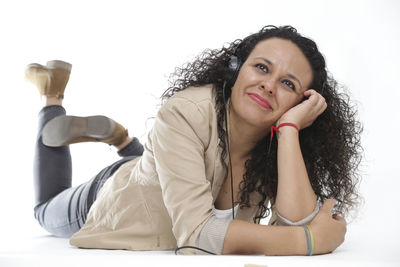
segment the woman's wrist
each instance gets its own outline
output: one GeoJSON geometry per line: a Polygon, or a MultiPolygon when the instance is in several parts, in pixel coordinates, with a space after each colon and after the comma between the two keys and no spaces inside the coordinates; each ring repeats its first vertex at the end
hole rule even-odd
{"type": "MultiPolygon", "coordinates": [[[[278,124],[279,129],[279,133],[278,131],[277,136],[278,140],[282,135],[287,136],[293,136],[297,137],[299,132],[298,128],[294,127],[295,126],[288,125],[280,126],[280,128],[278,124]]],[[[281,123],[280,125],[282,125],[281,123]]]]}

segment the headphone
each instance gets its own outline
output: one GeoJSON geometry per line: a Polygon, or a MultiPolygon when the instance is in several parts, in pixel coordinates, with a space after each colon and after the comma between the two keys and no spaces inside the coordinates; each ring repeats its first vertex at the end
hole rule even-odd
{"type": "Polygon", "coordinates": [[[232,213],[232,219],[235,220],[234,205],[234,199],[233,182],[232,165],[230,151],[230,142],[228,130],[228,117],[226,104],[226,100],[225,91],[227,86],[230,90],[232,88],[236,80],[242,64],[241,60],[237,57],[236,52],[239,47],[240,47],[241,42],[235,49],[228,62],[227,77],[224,81],[222,90],[225,110],[224,114],[225,124],[225,133],[227,141],[227,146],[229,162],[230,173],[231,189],[232,213]]]}
{"type": "MultiPolygon", "coordinates": [[[[243,42],[243,41],[237,45],[234,49],[232,55],[231,55],[226,68],[224,78],[223,88],[223,93],[225,94],[225,90],[226,88],[231,89],[233,86],[236,80],[242,65],[242,62],[237,55],[237,53],[238,49],[242,46],[243,42]]],[[[224,101],[226,101],[225,95],[224,96],[224,101]]]]}
{"type": "Polygon", "coordinates": [[[238,51],[242,50],[244,46],[245,47],[251,48],[258,42],[260,37],[260,33],[255,33],[248,36],[242,40],[236,40],[239,41],[239,42],[233,50],[232,55],[231,55],[227,65],[226,72],[224,79],[224,83],[223,90],[224,91],[227,86],[229,89],[232,88],[236,80],[239,73],[241,67],[243,63],[238,56],[238,51]]]}
{"type": "MultiPolygon", "coordinates": [[[[240,70],[242,63],[235,53],[236,53],[236,49],[233,54],[233,56],[232,54],[228,63],[227,72],[227,79],[225,79],[226,83],[225,86],[229,87],[228,88],[232,88],[236,80],[240,70]]],[[[223,88],[224,91],[226,88],[223,88]]]]}

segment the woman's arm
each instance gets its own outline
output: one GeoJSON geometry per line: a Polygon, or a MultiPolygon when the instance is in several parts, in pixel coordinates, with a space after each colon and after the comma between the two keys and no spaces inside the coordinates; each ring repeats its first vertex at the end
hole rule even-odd
{"type": "MultiPolygon", "coordinates": [[[[260,225],[238,220],[234,220],[229,225],[227,232],[225,236],[222,254],[253,254],[276,255],[306,255],[307,251],[307,242],[304,229],[300,226],[282,226],[260,225]]],[[[315,217],[310,224],[312,231],[314,242],[314,254],[323,254],[331,252],[344,242],[344,238],[346,231],[346,221],[341,217],[336,214],[332,216],[332,211],[334,204],[334,199],[327,199],[315,217]]]]}
{"type": "Polygon", "coordinates": [[[307,247],[305,233],[301,226],[272,226],[260,225],[238,220],[233,220],[229,226],[225,238],[222,254],[245,254],[284,255],[306,255],[307,247]]]}
{"type": "MultiPolygon", "coordinates": [[[[288,126],[280,127],[280,132],[278,135],[278,149],[277,153],[278,167],[278,183],[277,194],[275,202],[275,207],[280,215],[292,221],[298,221],[310,215],[316,207],[317,198],[311,186],[300,147],[298,131],[294,127],[288,126]]],[[[303,95],[309,98],[283,114],[278,124],[286,122],[294,123],[301,129],[305,128],[311,125],[314,120],[325,110],[327,106],[324,98],[314,90],[307,90],[303,95]]]]}
{"type": "Polygon", "coordinates": [[[298,221],[306,217],[313,212],[316,206],[317,198],[311,186],[300,148],[298,132],[295,128],[288,126],[280,127],[280,132],[278,140],[278,185],[275,206],[280,215],[292,221],[298,221]]]}

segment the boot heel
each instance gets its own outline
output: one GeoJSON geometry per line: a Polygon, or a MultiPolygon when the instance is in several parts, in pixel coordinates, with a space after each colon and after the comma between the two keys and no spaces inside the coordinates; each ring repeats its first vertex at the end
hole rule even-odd
{"type": "Polygon", "coordinates": [[[107,117],[103,116],[91,116],[87,118],[87,125],[86,136],[98,139],[103,139],[112,136],[116,126],[114,121],[113,121],[107,117]]]}
{"type": "Polygon", "coordinates": [[[69,63],[64,61],[58,60],[47,61],[46,67],[50,69],[63,69],[69,71],[67,72],[71,72],[72,66],[73,65],[69,63]]]}

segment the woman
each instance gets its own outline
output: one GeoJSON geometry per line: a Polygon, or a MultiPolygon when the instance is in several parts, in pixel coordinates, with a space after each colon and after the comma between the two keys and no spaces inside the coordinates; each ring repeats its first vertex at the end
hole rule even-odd
{"type": "MultiPolygon", "coordinates": [[[[60,61],[50,61],[46,67],[36,64],[30,65],[27,70],[27,78],[36,84],[46,99],[46,105],[39,114],[39,131],[35,161],[36,206],[34,215],[45,229],[57,236],[71,237],[70,243],[78,247],[141,250],[171,249],[184,246],[196,247],[218,254],[312,255],[332,252],[344,241],[346,222],[343,217],[331,212],[336,201],[336,211],[343,215],[357,204],[358,196],[354,186],[358,183],[356,172],[360,159],[360,126],[346,96],[337,92],[337,83],[327,75],[324,59],[314,42],[300,35],[291,27],[266,26],[260,31],[219,50],[208,50],[192,63],[176,71],[174,84],[161,96],[164,102],[158,113],[153,127],[143,148],[136,138],[130,139],[126,130],[113,120],[100,116],[84,118],[67,116],[61,104],[71,65],[60,61]],[[83,141],[100,141],[117,146],[122,159],[103,170],[89,182],[71,189],[71,162],[68,145],[83,141]],[[271,210],[272,215],[268,225],[259,225],[260,219],[268,216],[271,210]]],[[[198,253],[197,249],[185,248],[183,253],[198,253]]]]}

